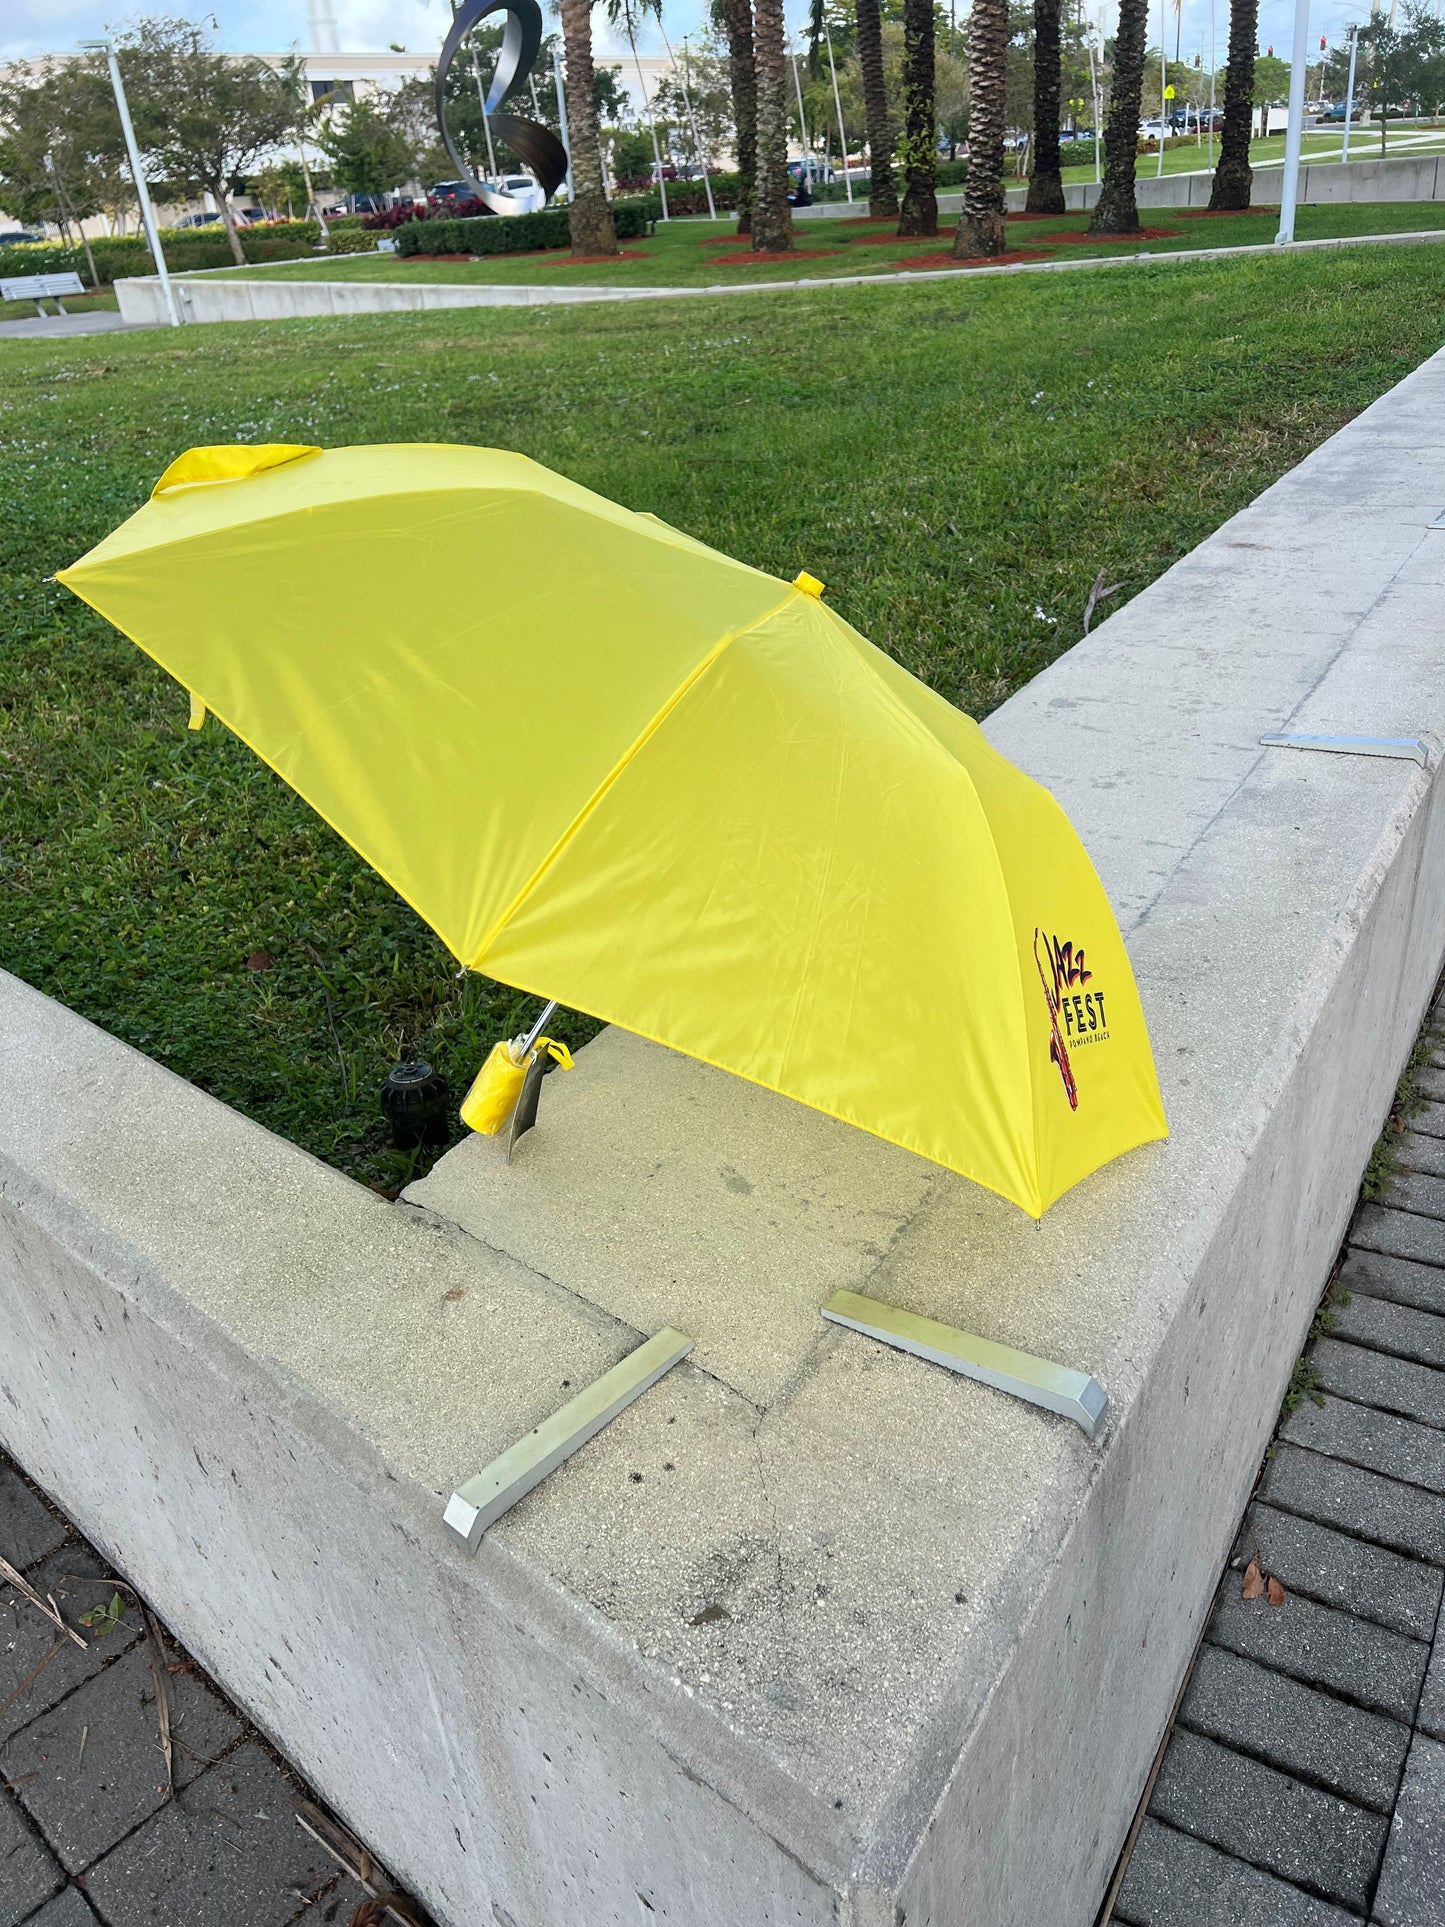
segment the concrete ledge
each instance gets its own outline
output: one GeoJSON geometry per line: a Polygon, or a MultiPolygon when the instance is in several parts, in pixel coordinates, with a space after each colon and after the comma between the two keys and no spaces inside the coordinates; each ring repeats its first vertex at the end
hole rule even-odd
{"type": "Polygon", "coordinates": [[[1152,1028],[1173,1136],[1098,1173],[1035,1226],[938,1168],[708,1069],[610,1031],[546,1091],[542,1123],[510,1171],[478,1140],[389,1207],[14,981],[0,977],[0,1439],[139,1583],[197,1652],[450,1927],[642,1921],[1087,1927],[1103,1890],[1374,1138],[1445,951],[1445,832],[1437,766],[1260,749],[1275,728],[1439,737],[1445,727],[1437,638],[1445,540],[1445,358],[1437,356],[999,710],[988,733],[1070,810],[1121,916],[1152,1028]],[[442,1531],[444,1495],[652,1329],[670,1321],[696,1336],[694,1355],[494,1527],[470,1561],[442,1531]],[[1101,1437],[820,1322],[817,1305],[844,1284],[1096,1373],[1112,1401],[1101,1437]]]}

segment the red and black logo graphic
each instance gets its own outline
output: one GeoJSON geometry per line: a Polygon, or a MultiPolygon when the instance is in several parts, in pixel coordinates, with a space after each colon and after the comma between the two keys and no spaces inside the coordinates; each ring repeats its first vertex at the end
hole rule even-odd
{"type": "Polygon", "coordinates": [[[1050,1059],[1058,1068],[1071,1109],[1078,1110],[1078,1090],[1068,1050],[1104,1041],[1108,1035],[1103,991],[1082,988],[1092,982],[1094,973],[1086,968],[1084,949],[1046,934],[1037,926],[1034,936],[1034,955],[1049,1012],[1051,1034],[1050,1059]]]}

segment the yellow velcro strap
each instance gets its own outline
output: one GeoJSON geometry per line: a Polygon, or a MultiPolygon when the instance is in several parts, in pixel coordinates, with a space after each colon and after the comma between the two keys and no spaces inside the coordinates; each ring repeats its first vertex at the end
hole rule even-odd
{"type": "Polygon", "coordinates": [[[243,479],[273,468],[322,453],[320,447],[310,445],[267,444],[263,445],[223,445],[192,448],[173,461],[154,485],[152,498],[182,487],[243,479]]]}
{"type": "Polygon", "coordinates": [[[825,590],[824,583],[807,572],[800,572],[794,579],[793,585],[803,593],[816,598],[822,598],[825,590]]]}
{"type": "Polygon", "coordinates": [[[550,1056],[557,1065],[565,1071],[574,1068],[574,1061],[568,1048],[562,1043],[544,1036],[538,1039],[536,1048],[550,1056]]]}
{"type": "Polygon", "coordinates": [[[198,731],[203,727],[207,714],[207,710],[205,704],[193,691],[190,695],[190,705],[188,723],[188,728],[193,731],[198,731]]]}

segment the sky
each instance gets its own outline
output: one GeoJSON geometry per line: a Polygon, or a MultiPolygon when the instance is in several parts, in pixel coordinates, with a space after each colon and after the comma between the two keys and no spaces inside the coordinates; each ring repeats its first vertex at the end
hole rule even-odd
{"type": "MultiPolygon", "coordinates": [[[[70,49],[80,38],[95,35],[135,14],[167,12],[198,19],[214,17],[221,45],[236,51],[279,51],[294,45],[308,46],[306,0],[139,0],[128,6],[125,0],[0,0],[0,59],[70,49]]],[[[395,41],[416,52],[438,47],[451,11],[447,0],[332,0],[344,51],[384,50],[395,41]]],[[[1365,18],[1369,0],[1313,0],[1308,48],[1313,59],[1321,32],[1336,44],[1349,20],[1365,18]]],[[[1295,8],[1291,0],[1260,0],[1260,48],[1273,44],[1277,56],[1289,58],[1295,8]]],[[[1182,46],[1186,58],[1199,51],[1202,33],[1207,63],[1212,0],[1184,0],[1182,46]]],[[[664,21],[674,46],[682,33],[695,28],[707,0],[664,0],[664,21]]],[[[1213,0],[1218,61],[1224,61],[1228,27],[1228,0],[1213,0]]],[[[617,47],[599,8],[595,30],[599,53],[617,47]]],[[[806,13],[806,0],[789,0],[788,19],[800,27],[806,13]]],[[[639,39],[643,51],[662,51],[662,41],[652,27],[639,39]]],[[[1173,52],[1175,21],[1172,0],[1165,0],[1169,51],[1173,52]]],[[[1108,0],[1109,32],[1115,15],[1117,0],[1108,0]]],[[[1092,14],[1097,12],[1097,0],[1085,0],[1092,14]]],[[[966,0],[959,0],[960,20],[966,12],[966,0]]],[[[1156,22],[1151,38],[1157,46],[1159,30],[1156,22]]]]}

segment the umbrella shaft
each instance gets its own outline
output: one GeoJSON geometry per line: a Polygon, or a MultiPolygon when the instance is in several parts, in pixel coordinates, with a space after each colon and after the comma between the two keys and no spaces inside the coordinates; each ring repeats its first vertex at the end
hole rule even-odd
{"type": "Polygon", "coordinates": [[[521,1041],[517,1056],[523,1060],[535,1045],[545,1026],[554,1014],[557,1008],[556,1000],[547,1003],[530,1031],[521,1041]]]}

